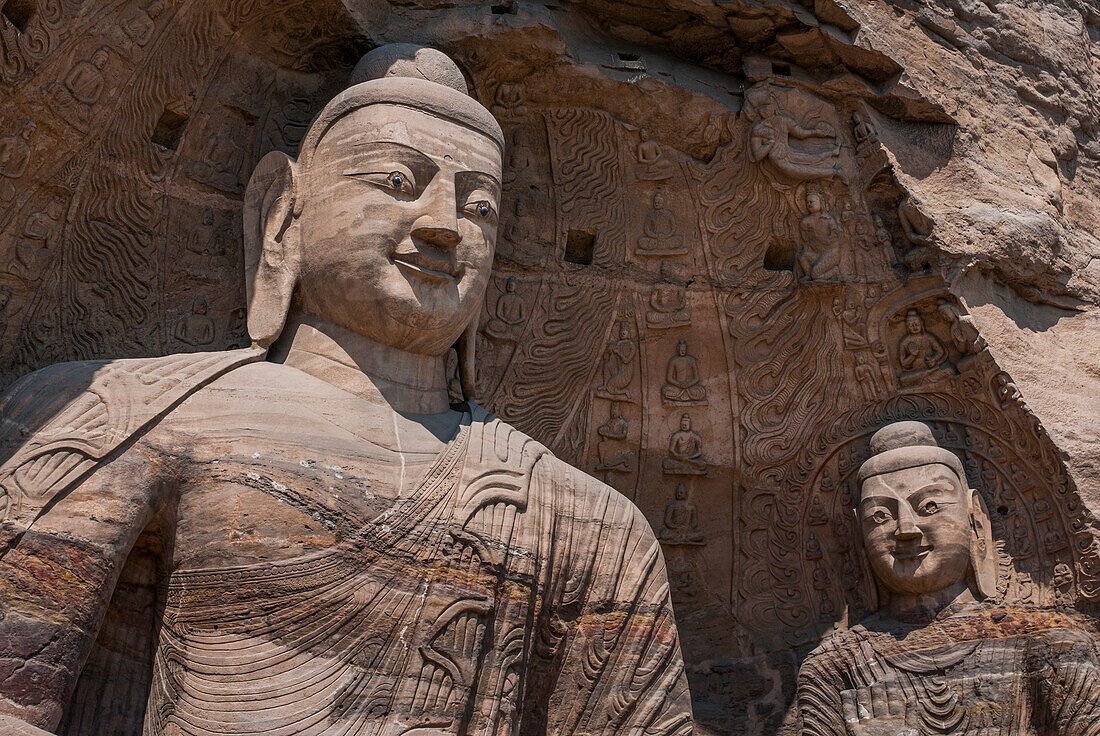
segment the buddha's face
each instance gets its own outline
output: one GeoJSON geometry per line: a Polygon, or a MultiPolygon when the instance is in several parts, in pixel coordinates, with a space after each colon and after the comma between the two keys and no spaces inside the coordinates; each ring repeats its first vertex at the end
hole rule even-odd
{"type": "Polygon", "coordinates": [[[686,414],[684,414],[681,419],[680,424],[680,429],[683,431],[690,431],[692,426],[690,416],[686,414]]]}
{"type": "Polygon", "coordinates": [[[970,543],[972,533],[970,507],[971,492],[948,466],[935,463],[869,477],[863,484],[859,512],[866,550],[875,576],[890,591],[905,594],[926,594],[935,592],[965,580],[970,564],[970,543]]]}
{"type": "Polygon", "coordinates": [[[384,344],[422,354],[443,355],[479,311],[493,260],[500,192],[501,154],[495,143],[484,134],[419,111],[391,105],[370,105],[343,116],[325,133],[299,186],[304,206],[300,217],[301,265],[298,283],[303,310],[384,344]]]}
{"type": "Polygon", "coordinates": [[[820,196],[816,194],[810,194],[807,198],[807,206],[811,213],[819,213],[822,209],[822,204],[820,196]]]}
{"type": "Polygon", "coordinates": [[[923,330],[923,320],[918,316],[913,315],[906,318],[906,324],[908,333],[912,335],[920,334],[923,330]]]}

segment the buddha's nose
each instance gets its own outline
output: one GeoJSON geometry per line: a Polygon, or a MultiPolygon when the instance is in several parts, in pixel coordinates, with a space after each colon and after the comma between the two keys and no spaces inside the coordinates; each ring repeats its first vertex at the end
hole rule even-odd
{"type": "Polygon", "coordinates": [[[443,249],[452,249],[460,243],[462,238],[457,226],[457,221],[452,217],[450,222],[446,218],[431,214],[424,214],[414,222],[411,233],[414,240],[425,242],[443,249]]]}

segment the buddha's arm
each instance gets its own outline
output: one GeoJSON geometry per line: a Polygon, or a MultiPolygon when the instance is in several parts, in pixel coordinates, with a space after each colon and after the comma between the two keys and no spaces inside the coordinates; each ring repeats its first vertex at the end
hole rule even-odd
{"type": "Polygon", "coordinates": [[[554,495],[570,508],[558,507],[558,518],[570,520],[569,540],[552,559],[555,588],[549,616],[561,635],[554,659],[560,664],[551,684],[547,710],[547,733],[683,735],[693,732],[690,697],[671,604],[665,567],[660,548],[646,519],[633,505],[613,490],[570,468],[552,460],[555,485],[572,487],[554,495]]]}
{"type": "Polygon", "coordinates": [[[846,736],[847,730],[844,724],[843,705],[840,690],[829,676],[823,664],[827,658],[821,654],[812,654],[804,663],[799,673],[796,699],[801,725],[801,736],[846,736]]]}
{"type": "Polygon", "coordinates": [[[1100,732],[1100,676],[1094,642],[1083,632],[1060,629],[1045,634],[1040,645],[1033,654],[1041,663],[1034,676],[1041,694],[1040,711],[1037,720],[1046,733],[1062,736],[1097,736],[1100,732]]]}
{"type": "Polygon", "coordinates": [[[156,480],[157,460],[136,446],[115,459],[99,466],[93,473],[44,512],[6,549],[0,561],[0,657],[4,673],[0,680],[0,712],[46,730],[56,729],[94,642],[123,564],[138,537],[162,505],[165,486],[156,480]]]}

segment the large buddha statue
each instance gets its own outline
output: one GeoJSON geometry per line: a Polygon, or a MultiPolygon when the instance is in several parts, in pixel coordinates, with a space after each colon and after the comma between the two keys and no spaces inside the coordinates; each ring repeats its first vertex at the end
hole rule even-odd
{"type": "Polygon", "coordinates": [[[870,567],[878,584],[880,610],[854,627],[831,635],[805,660],[800,671],[797,700],[805,736],[907,736],[1012,734],[1053,736],[1094,734],[1100,722],[1100,686],[1094,640],[1070,613],[996,603],[998,563],[986,507],[979,492],[968,487],[960,458],[937,444],[926,424],[904,420],[880,429],[871,439],[871,456],[857,472],[862,491],[856,511],[870,567]]]}
{"type": "Polygon", "coordinates": [[[690,734],[692,715],[660,548],[643,515],[618,492],[563,463],[543,447],[472,403],[474,340],[496,240],[503,137],[493,117],[470,96],[457,66],[439,51],[399,44],[375,49],[361,60],[346,88],[313,120],[296,161],[277,151],[262,158],[247,187],[245,214],[249,349],[57,365],[19,380],[1,402],[0,657],[5,675],[0,680],[0,733],[52,733],[62,722],[92,724],[90,733],[196,735],[690,734]],[[158,600],[133,615],[113,614],[150,571],[161,571],[158,600]],[[449,406],[445,357],[457,342],[464,403],[449,406]],[[146,681],[116,672],[141,672],[140,662],[152,662],[146,681]],[[132,648],[149,635],[148,659],[132,648]]]}

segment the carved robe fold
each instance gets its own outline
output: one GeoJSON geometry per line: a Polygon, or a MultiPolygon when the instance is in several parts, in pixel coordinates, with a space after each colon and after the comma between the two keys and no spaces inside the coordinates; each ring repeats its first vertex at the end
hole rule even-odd
{"type": "MultiPolygon", "coordinates": [[[[157,627],[143,725],[128,732],[149,734],[363,735],[434,734],[687,734],[692,728],[690,705],[660,549],[644,517],[620,494],[554,458],[539,444],[474,406],[441,453],[425,462],[421,480],[402,498],[377,492],[368,435],[347,394],[285,366],[259,362],[230,371],[192,395],[102,469],[132,460],[149,478],[122,502],[149,504],[129,525],[145,527],[167,518],[171,550],[157,597],[157,627]]],[[[3,561],[0,606],[17,612],[24,631],[69,642],[66,648],[17,653],[33,666],[38,658],[50,673],[39,691],[69,706],[65,724],[92,723],[111,712],[111,689],[74,681],[103,617],[102,607],[139,529],[98,540],[99,526],[66,520],[88,507],[82,492],[101,500],[118,492],[85,480],[60,495],[15,542],[3,561]],[[60,586],[59,605],[34,592],[43,587],[23,551],[60,536],[82,549],[103,548],[89,581],[60,586]]],[[[29,689],[0,688],[0,711],[46,722],[29,689]]],[[[0,636],[0,658],[13,654],[0,636]]]]}
{"type": "Polygon", "coordinates": [[[804,736],[907,734],[914,736],[1023,736],[1031,733],[1052,736],[1092,736],[1100,733],[1100,680],[1094,639],[1068,614],[1035,608],[976,604],[946,611],[925,628],[904,632],[895,622],[873,617],[847,631],[833,634],[808,656],[800,669],[797,700],[804,736]]]}

